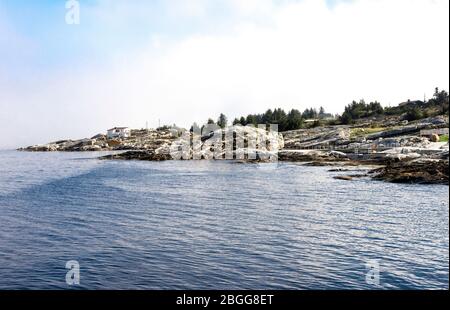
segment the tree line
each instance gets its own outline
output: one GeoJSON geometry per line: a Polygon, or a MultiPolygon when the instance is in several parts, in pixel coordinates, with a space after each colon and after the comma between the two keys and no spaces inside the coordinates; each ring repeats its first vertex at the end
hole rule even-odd
{"type": "Polygon", "coordinates": [[[345,124],[351,124],[360,119],[370,117],[388,115],[404,115],[404,119],[410,121],[418,120],[424,118],[435,115],[444,114],[449,114],[449,95],[447,91],[436,88],[432,98],[426,101],[409,101],[394,107],[389,107],[383,108],[380,103],[376,101],[366,104],[364,100],[358,102],[354,101],[350,104],[346,106],[344,112],[340,118],[340,123],[345,124]]]}
{"type": "MultiPolygon", "coordinates": [[[[325,112],[325,110],[322,106],[319,110],[312,108],[307,109],[302,112],[296,109],[292,109],[287,112],[280,108],[273,109],[268,109],[265,113],[259,114],[252,114],[233,119],[232,125],[240,125],[244,126],[249,125],[268,124],[278,124],[278,131],[286,131],[299,129],[305,127],[305,120],[313,120],[319,122],[322,120],[329,118],[333,118],[333,115],[325,112]]],[[[207,124],[215,124],[224,129],[228,124],[228,119],[222,112],[217,120],[208,119],[207,124]]]]}
{"type": "MultiPolygon", "coordinates": [[[[324,122],[332,125],[341,124],[351,124],[358,120],[370,117],[374,117],[396,115],[404,115],[405,119],[409,121],[417,120],[430,116],[449,113],[449,95],[447,91],[436,88],[433,97],[426,101],[409,101],[394,107],[384,107],[377,101],[366,103],[365,100],[354,101],[346,106],[342,114],[334,116],[326,111],[322,106],[319,109],[311,108],[306,109],[302,112],[296,109],[292,109],[287,112],[280,108],[273,109],[268,109],[265,113],[259,114],[250,114],[233,120],[232,125],[239,125],[278,124],[278,131],[285,131],[301,129],[307,127],[321,126],[324,122]]],[[[228,119],[222,112],[216,121],[211,118],[206,122],[209,124],[215,124],[222,128],[228,127],[228,119]]],[[[199,125],[195,124],[190,131],[199,125]]]]}

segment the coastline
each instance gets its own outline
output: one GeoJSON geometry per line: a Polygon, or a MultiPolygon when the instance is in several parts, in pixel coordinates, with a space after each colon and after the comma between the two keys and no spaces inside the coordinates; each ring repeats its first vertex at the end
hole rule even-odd
{"type": "MultiPolygon", "coordinates": [[[[373,128],[373,122],[364,121],[354,125],[331,125],[314,127],[278,133],[259,128],[238,125],[212,131],[205,135],[198,134],[181,128],[166,128],[159,130],[131,130],[129,137],[117,138],[109,138],[102,133],[88,139],[74,140],[62,140],[43,145],[31,146],[17,150],[32,152],[98,152],[109,151],[122,152],[98,157],[102,160],[129,160],[152,161],[181,160],[233,160],[249,163],[261,163],[278,161],[300,163],[311,166],[325,166],[336,167],[373,165],[377,167],[365,175],[373,179],[397,183],[448,184],[449,150],[449,142],[439,142],[434,135],[428,136],[421,134],[425,131],[441,131],[449,126],[448,116],[440,116],[412,122],[403,122],[394,126],[390,118],[378,123],[379,128],[373,128]],[[232,136],[226,136],[226,132],[232,132],[232,136]]],[[[349,176],[339,178],[345,181],[350,181],[360,176],[349,176]]]]}

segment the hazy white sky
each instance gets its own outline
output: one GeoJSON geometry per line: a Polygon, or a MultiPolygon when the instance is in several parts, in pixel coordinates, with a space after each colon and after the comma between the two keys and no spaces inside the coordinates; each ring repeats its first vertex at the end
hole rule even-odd
{"type": "Polygon", "coordinates": [[[323,105],[328,112],[338,113],[352,100],[378,100],[384,105],[395,104],[410,99],[422,99],[426,93],[430,97],[435,87],[449,89],[449,0],[443,0],[221,0],[126,0],[81,0],[81,25],[65,25],[65,1],[0,0],[0,148],[6,148],[46,142],[62,138],[80,138],[94,135],[116,125],[136,127],[157,126],[159,118],[162,124],[176,124],[187,127],[195,121],[202,122],[223,112],[231,119],[237,116],[263,112],[268,108],[301,109],[323,105]]]}

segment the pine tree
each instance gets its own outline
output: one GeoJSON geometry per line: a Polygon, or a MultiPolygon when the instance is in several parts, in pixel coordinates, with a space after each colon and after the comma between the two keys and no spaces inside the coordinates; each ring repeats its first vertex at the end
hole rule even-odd
{"type": "Polygon", "coordinates": [[[227,117],[222,113],[221,113],[218,119],[217,124],[221,129],[222,127],[222,129],[226,127],[228,122],[227,117]]]}

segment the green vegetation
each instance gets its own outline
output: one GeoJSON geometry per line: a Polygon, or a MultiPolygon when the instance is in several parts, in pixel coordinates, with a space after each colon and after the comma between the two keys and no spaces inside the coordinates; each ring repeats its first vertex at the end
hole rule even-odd
{"type": "MultiPolygon", "coordinates": [[[[433,96],[429,101],[408,101],[393,107],[384,107],[377,101],[366,103],[363,99],[358,102],[354,101],[350,104],[346,106],[342,115],[335,117],[332,114],[326,113],[324,108],[320,107],[319,111],[313,108],[306,109],[302,112],[296,109],[285,112],[282,108],[270,109],[262,114],[251,114],[239,118],[235,118],[232,124],[237,125],[278,124],[278,131],[287,131],[320,126],[327,125],[353,124],[358,120],[370,117],[380,119],[386,116],[401,116],[403,120],[413,121],[438,115],[449,113],[449,94],[444,90],[440,91],[437,87],[433,96]]],[[[356,130],[352,133],[355,137],[361,135],[378,132],[383,130],[376,121],[372,123],[371,128],[364,129],[364,132],[356,130]]],[[[227,126],[228,122],[227,118],[224,114],[220,114],[217,123],[219,127],[223,128],[227,126]]],[[[209,119],[207,124],[215,124],[214,119],[209,119]]]]}
{"type": "Polygon", "coordinates": [[[364,100],[360,100],[359,102],[354,101],[349,105],[345,109],[344,113],[341,117],[341,122],[344,124],[351,124],[354,120],[368,117],[382,115],[384,112],[384,110],[380,103],[376,101],[366,104],[364,100]]]}
{"type": "Polygon", "coordinates": [[[449,142],[449,135],[443,135],[441,136],[440,137],[440,142],[449,142]]]}
{"type": "Polygon", "coordinates": [[[439,109],[438,113],[440,114],[444,114],[448,115],[449,113],[449,94],[445,90],[439,91],[438,87],[437,89],[436,87],[435,92],[433,98],[428,101],[428,104],[435,107],[439,109]]]}
{"type": "Polygon", "coordinates": [[[221,113],[218,119],[217,124],[220,128],[225,128],[227,126],[228,120],[226,116],[222,113],[222,115],[221,113]]]}
{"type": "Polygon", "coordinates": [[[412,121],[414,121],[419,120],[423,118],[428,117],[428,113],[427,115],[426,111],[423,111],[417,107],[413,107],[413,108],[407,111],[405,115],[405,120],[412,121]]]}
{"type": "Polygon", "coordinates": [[[164,125],[159,127],[155,130],[160,131],[166,131],[171,129],[171,126],[167,125],[164,125]]]}
{"type": "Polygon", "coordinates": [[[408,101],[397,106],[384,108],[377,101],[366,104],[364,100],[358,102],[354,101],[344,109],[345,110],[340,119],[342,124],[352,124],[356,120],[369,117],[388,115],[404,115],[404,120],[413,121],[432,116],[449,113],[449,94],[444,90],[440,91],[437,87],[432,99],[425,102],[423,101],[408,101]]]}
{"type": "Polygon", "coordinates": [[[351,129],[350,136],[351,138],[362,137],[367,135],[376,133],[388,130],[390,128],[378,127],[374,128],[370,127],[371,128],[355,128],[351,129]]]}
{"type": "Polygon", "coordinates": [[[253,125],[262,124],[278,124],[278,131],[286,131],[299,129],[307,127],[306,126],[305,120],[315,120],[309,126],[316,127],[322,125],[325,119],[332,119],[333,115],[325,112],[325,108],[320,107],[319,111],[313,108],[306,109],[303,113],[296,109],[293,109],[286,113],[283,109],[277,108],[272,111],[271,108],[262,114],[251,114],[246,117],[237,118],[233,121],[233,125],[239,124],[243,126],[253,124],[253,125]]]}

